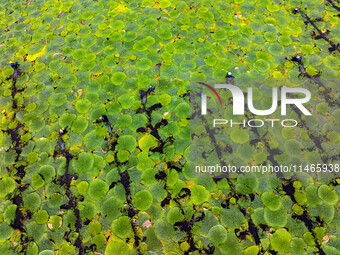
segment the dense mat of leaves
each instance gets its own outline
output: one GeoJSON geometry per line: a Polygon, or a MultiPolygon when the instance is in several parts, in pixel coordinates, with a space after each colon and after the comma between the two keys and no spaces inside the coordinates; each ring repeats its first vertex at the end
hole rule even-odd
{"type": "MultiPolygon", "coordinates": [[[[0,2],[0,129],[0,254],[215,254],[340,254],[339,179],[305,178],[298,180],[280,178],[240,178],[232,179],[194,178],[190,177],[187,157],[190,143],[188,90],[191,78],[224,78],[227,71],[232,71],[235,77],[283,77],[307,79],[311,77],[334,78],[339,77],[339,13],[336,1],[294,0],[172,1],[166,0],[108,1],[6,0],[0,2]],[[304,69],[292,60],[297,54],[302,56],[304,69]],[[147,91],[151,87],[146,102],[142,104],[140,91],[147,91]],[[11,67],[8,63],[16,63],[20,65],[11,67]]],[[[329,120],[328,124],[309,123],[312,128],[296,134],[284,133],[290,139],[285,146],[296,148],[305,143],[315,144],[316,152],[310,153],[309,158],[339,157],[340,109],[330,111],[328,105],[339,103],[339,86],[328,89],[330,101],[325,101],[315,108],[329,120]]],[[[259,141],[252,141],[264,151],[255,158],[255,163],[280,159],[280,155],[270,156],[277,145],[273,139],[265,146],[259,141]]],[[[235,133],[230,138],[240,144],[250,144],[249,136],[235,133]]]]}

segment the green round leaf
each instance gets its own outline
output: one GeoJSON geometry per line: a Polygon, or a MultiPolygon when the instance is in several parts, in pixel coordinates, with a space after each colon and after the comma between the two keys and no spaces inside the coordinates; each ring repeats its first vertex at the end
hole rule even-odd
{"type": "Polygon", "coordinates": [[[339,59],[334,57],[335,56],[329,55],[327,56],[323,59],[323,61],[324,65],[328,68],[334,69],[338,69],[340,64],[340,63],[339,59]]]}
{"type": "Polygon", "coordinates": [[[105,251],[104,255],[129,255],[131,250],[127,245],[126,243],[121,240],[114,240],[110,242],[109,242],[105,250],[105,251]]]}
{"type": "Polygon", "coordinates": [[[155,233],[157,237],[161,240],[166,240],[170,239],[174,236],[175,232],[173,227],[167,223],[162,221],[157,221],[155,225],[155,233]]]}
{"type": "Polygon", "coordinates": [[[89,186],[88,193],[91,199],[96,200],[100,200],[105,197],[109,189],[109,185],[107,183],[100,179],[96,179],[92,181],[91,181],[89,186]]]}
{"type": "Polygon", "coordinates": [[[135,138],[133,136],[129,135],[122,135],[124,136],[120,136],[118,140],[118,149],[121,150],[126,150],[130,152],[133,152],[136,148],[137,143],[135,138]]]}
{"type": "Polygon", "coordinates": [[[3,177],[0,181],[0,198],[5,198],[6,195],[12,193],[15,189],[17,185],[15,181],[10,177],[3,177]]]}
{"type": "Polygon", "coordinates": [[[30,211],[34,211],[38,209],[39,208],[41,203],[41,199],[39,195],[38,194],[34,192],[24,197],[23,199],[25,207],[29,209],[30,211]]]}
{"type": "Polygon", "coordinates": [[[35,174],[32,178],[31,184],[32,182],[32,186],[34,189],[38,189],[44,186],[45,183],[44,180],[40,174],[35,174]]]}
{"type": "Polygon", "coordinates": [[[145,71],[151,68],[152,66],[153,65],[151,60],[147,58],[140,58],[142,59],[138,59],[136,63],[136,69],[138,70],[145,71]]]}
{"type": "MultiPolygon", "coordinates": [[[[123,109],[127,109],[131,108],[132,105],[135,101],[134,97],[129,95],[130,94],[124,94],[122,95],[117,99],[123,109]]],[[[128,117],[131,118],[131,116],[128,117]]]]}
{"type": "Polygon", "coordinates": [[[284,147],[287,154],[292,157],[300,157],[302,155],[302,151],[301,150],[303,147],[301,143],[294,139],[290,139],[285,142],[284,147]]]}
{"type": "Polygon", "coordinates": [[[111,82],[115,85],[117,86],[122,84],[126,78],[126,74],[122,72],[116,72],[112,75],[111,80],[111,82]]]}
{"type": "Polygon", "coordinates": [[[233,207],[233,208],[225,210],[222,213],[221,222],[226,228],[231,229],[239,228],[242,224],[246,222],[246,220],[243,214],[235,207],[233,207]]]}
{"type": "Polygon", "coordinates": [[[127,42],[131,42],[137,39],[137,33],[134,31],[130,31],[123,33],[123,41],[127,42]]]}
{"type": "Polygon", "coordinates": [[[133,203],[135,207],[139,210],[144,211],[149,209],[153,202],[153,197],[151,193],[147,190],[141,190],[136,193],[133,198],[133,203]]]}
{"type": "Polygon", "coordinates": [[[76,187],[79,194],[83,195],[88,191],[89,183],[86,181],[82,181],[79,183],[77,183],[76,187]]]}
{"type": "Polygon", "coordinates": [[[62,64],[59,60],[54,60],[49,63],[49,68],[52,72],[56,72],[60,70],[61,69],[63,65],[62,64]]]}
{"type": "Polygon", "coordinates": [[[211,35],[214,40],[217,41],[225,41],[228,37],[228,36],[225,30],[221,29],[218,30],[211,35]]]}
{"type": "Polygon", "coordinates": [[[167,222],[172,225],[173,225],[177,222],[180,222],[184,220],[184,217],[179,207],[174,207],[169,210],[166,216],[167,222]]]}
{"type": "Polygon", "coordinates": [[[244,178],[241,176],[237,179],[236,190],[242,194],[250,194],[254,192],[258,189],[259,185],[259,180],[256,178],[244,178]]]}
{"type": "Polygon", "coordinates": [[[51,208],[59,208],[63,202],[63,197],[62,195],[58,193],[54,193],[47,201],[47,205],[51,208]]]}
{"type": "Polygon", "coordinates": [[[277,43],[272,43],[269,47],[268,49],[269,53],[270,53],[275,56],[277,56],[281,55],[284,49],[284,47],[277,43]]]}
{"type": "Polygon", "coordinates": [[[81,116],[78,116],[73,122],[71,127],[72,131],[78,134],[81,134],[87,129],[88,125],[88,121],[85,117],[81,116]]]}
{"type": "Polygon", "coordinates": [[[102,136],[97,135],[96,131],[94,130],[85,135],[84,139],[84,143],[88,149],[93,150],[99,149],[103,143],[104,141],[104,137],[102,136]]]}
{"type": "Polygon", "coordinates": [[[97,38],[94,36],[89,35],[87,36],[86,36],[81,39],[81,43],[80,43],[82,47],[87,48],[89,48],[93,46],[97,43],[97,38]]]}
{"type": "Polygon", "coordinates": [[[189,117],[190,111],[190,105],[187,103],[183,102],[183,103],[178,104],[175,109],[176,116],[181,119],[184,118],[185,118],[189,117]]]}
{"type": "Polygon", "coordinates": [[[324,202],[325,203],[329,205],[333,205],[337,204],[338,200],[339,200],[337,192],[327,185],[321,185],[318,190],[318,195],[324,202]]]}
{"type": "Polygon", "coordinates": [[[188,71],[192,70],[196,68],[196,63],[194,61],[190,60],[183,60],[185,61],[181,62],[180,66],[180,70],[183,71],[188,71]]]}
{"type": "Polygon", "coordinates": [[[62,114],[59,120],[59,124],[60,126],[65,128],[67,127],[71,127],[71,124],[76,117],[76,115],[75,114],[65,113],[63,114],[62,114]]]}
{"type": "Polygon", "coordinates": [[[231,140],[236,143],[243,144],[245,144],[249,139],[249,135],[247,131],[248,130],[242,129],[233,129],[230,135],[231,140]]]}
{"type": "Polygon", "coordinates": [[[76,110],[80,113],[83,114],[88,112],[91,106],[91,102],[89,100],[85,99],[81,99],[77,101],[75,105],[76,110]]]}
{"type": "Polygon", "coordinates": [[[153,136],[149,134],[146,134],[139,140],[138,145],[141,150],[147,150],[155,148],[158,144],[158,140],[153,136]]]}
{"type": "Polygon", "coordinates": [[[89,228],[88,230],[91,235],[95,236],[95,235],[100,233],[102,228],[102,226],[99,222],[95,221],[97,222],[92,222],[89,224],[89,228]]]}
{"type": "Polygon", "coordinates": [[[200,185],[196,185],[192,187],[190,191],[191,191],[191,199],[192,203],[196,205],[200,205],[203,203],[208,201],[210,197],[210,194],[208,190],[203,186],[200,185]]]}
{"type": "Polygon", "coordinates": [[[39,255],[54,255],[54,251],[50,250],[45,250],[41,252],[40,251],[39,255]]]}
{"type": "Polygon", "coordinates": [[[256,61],[254,66],[256,70],[260,71],[258,72],[262,72],[264,73],[269,71],[270,67],[268,63],[267,62],[267,61],[261,59],[256,61]]]}
{"type": "Polygon", "coordinates": [[[215,245],[217,245],[221,244],[225,242],[227,238],[227,230],[221,225],[215,225],[210,229],[208,233],[208,237],[210,241],[211,242],[215,245]]]}
{"type": "Polygon", "coordinates": [[[271,238],[271,244],[274,250],[275,250],[281,254],[289,253],[291,251],[290,244],[291,238],[291,234],[287,231],[283,229],[278,229],[271,238]]]}
{"type": "Polygon", "coordinates": [[[175,78],[175,77],[178,73],[178,71],[179,71],[177,66],[175,65],[168,66],[162,65],[160,69],[160,74],[162,78],[166,79],[175,78]]]}
{"type": "Polygon", "coordinates": [[[79,203],[78,206],[80,212],[80,216],[83,218],[91,219],[95,217],[97,213],[98,212],[96,207],[95,204],[94,204],[90,202],[81,202],[83,203],[79,203]]]}
{"type": "Polygon", "coordinates": [[[119,208],[118,203],[116,199],[117,198],[111,197],[107,199],[106,199],[102,206],[102,211],[101,209],[102,214],[106,216],[107,218],[107,219],[111,220],[116,218],[120,216],[121,214],[119,208]]]}
{"type": "Polygon", "coordinates": [[[45,210],[41,210],[39,211],[34,215],[34,219],[36,222],[36,223],[40,224],[44,224],[48,221],[49,217],[49,215],[47,211],[45,210]]]}
{"type": "Polygon", "coordinates": [[[94,236],[92,240],[92,243],[95,244],[98,249],[100,249],[104,247],[106,242],[106,238],[103,234],[99,234],[95,236],[94,236]]]}
{"type": "Polygon", "coordinates": [[[113,221],[111,228],[112,232],[117,236],[121,238],[125,238],[129,237],[132,233],[131,219],[127,216],[123,216],[113,221]]]}
{"type": "Polygon", "coordinates": [[[121,103],[116,102],[112,102],[114,103],[108,104],[106,105],[106,109],[108,113],[108,114],[113,115],[117,114],[121,112],[122,108],[120,104],[121,103]]]}
{"type": "Polygon", "coordinates": [[[50,105],[58,107],[62,105],[67,101],[67,97],[66,94],[62,93],[54,93],[56,94],[52,94],[48,99],[48,103],[49,101],[50,105]]]}
{"type": "Polygon", "coordinates": [[[254,157],[256,150],[254,147],[248,144],[243,144],[238,147],[236,153],[237,151],[237,156],[241,159],[246,162],[251,162],[254,158],[254,157]]]}
{"type": "Polygon", "coordinates": [[[283,227],[286,225],[287,221],[287,213],[283,206],[278,210],[274,211],[272,211],[268,208],[265,208],[264,211],[264,218],[266,222],[269,226],[278,227],[283,227]]]}
{"type": "Polygon", "coordinates": [[[78,60],[84,58],[86,56],[87,50],[83,49],[84,48],[80,48],[75,50],[72,52],[72,57],[76,60],[78,60]]]}
{"type": "Polygon", "coordinates": [[[7,224],[3,222],[4,223],[0,223],[0,242],[4,242],[11,237],[13,230],[12,228],[7,225],[7,224]]]}
{"type": "Polygon", "coordinates": [[[262,194],[261,199],[264,205],[270,209],[271,211],[275,211],[280,209],[282,204],[282,203],[279,197],[273,193],[271,192],[266,192],[262,194]]]}
{"type": "Polygon", "coordinates": [[[124,150],[119,150],[117,154],[117,158],[119,162],[123,162],[122,163],[127,161],[129,159],[130,153],[128,151],[124,150]]]}
{"type": "Polygon", "coordinates": [[[78,157],[78,159],[73,159],[72,162],[72,166],[78,174],[79,173],[83,173],[90,172],[92,167],[93,167],[94,162],[94,158],[92,154],[87,152],[81,152],[78,157]]]}
{"type": "Polygon", "coordinates": [[[55,169],[54,167],[49,165],[45,165],[40,168],[38,172],[39,172],[39,173],[43,178],[45,182],[45,183],[49,183],[53,180],[52,179],[55,175],[55,169]]]}

